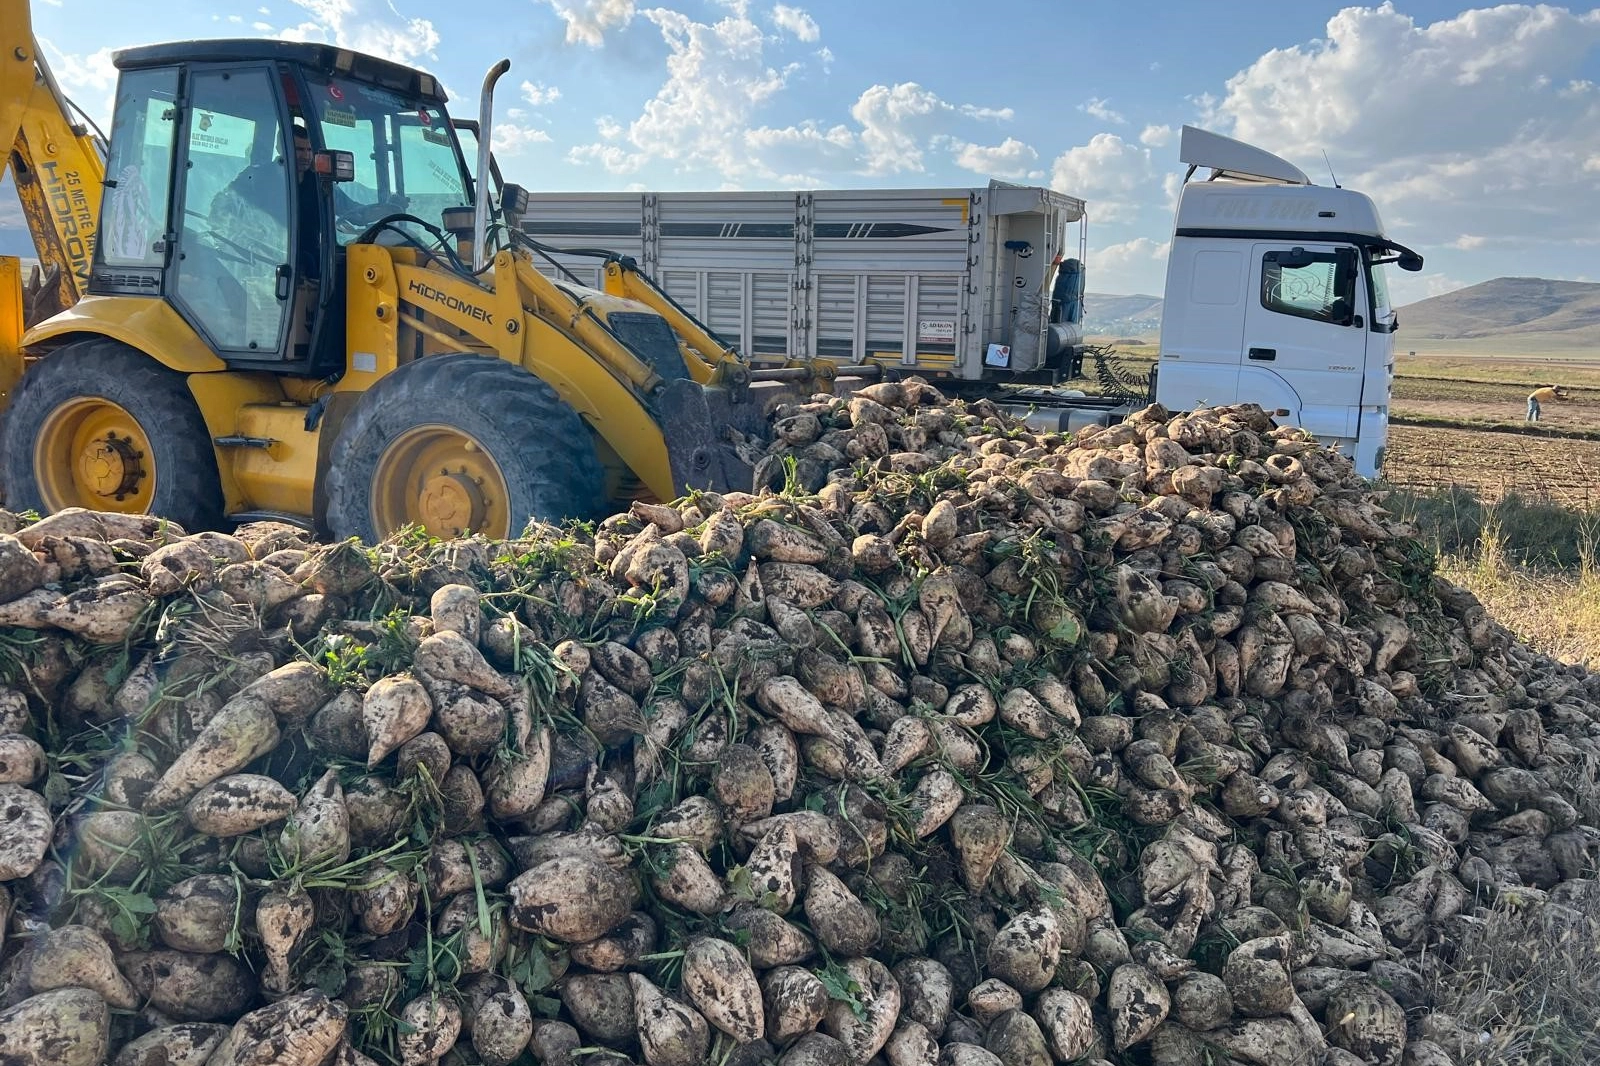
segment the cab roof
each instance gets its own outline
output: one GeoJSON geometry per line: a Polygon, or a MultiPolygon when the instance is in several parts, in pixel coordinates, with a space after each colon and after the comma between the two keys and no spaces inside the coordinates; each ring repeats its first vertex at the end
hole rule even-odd
{"type": "Polygon", "coordinates": [[[439,104],[445,104],[448,98],[438,80],[430,74],[399,63],[333,45],[287,41],[265,38],[238,38],[171,42],[126,48],[113,53],[113,62],[119,70],[201,63],[242,63],[261,62],[294,64],[324,75],[346,77],[374,84],[393,91],[439,104]]]}

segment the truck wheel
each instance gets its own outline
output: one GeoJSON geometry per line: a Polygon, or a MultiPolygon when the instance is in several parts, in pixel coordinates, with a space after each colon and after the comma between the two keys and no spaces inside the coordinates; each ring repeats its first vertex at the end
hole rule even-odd
{"type": "Polygon", "coordinates": [[[0,427],[0,467],[9,510],[36,510],[42,515],[74,506],[99,511],[151,514],[172,520],[188,530],[212,529],[222,523],[223,501],[212,437],[183,375],[118,342],[97,337],[69,344],[32,365],[23,375],[0,427]]]}
{"type": "Polygon", "coordinates": [[[522,368],[496,358],[468,355],[426,355],[386,376],[363,395],[340,428],[331,452],[327,480],[326,524],[335,537],[377,541],[409,525],[444,540],[474,532],[501,539],[519,534],[529,520],[556,521],[592,516],[604,501],[604,474],[585,422],[548,384],[522,368]]]}

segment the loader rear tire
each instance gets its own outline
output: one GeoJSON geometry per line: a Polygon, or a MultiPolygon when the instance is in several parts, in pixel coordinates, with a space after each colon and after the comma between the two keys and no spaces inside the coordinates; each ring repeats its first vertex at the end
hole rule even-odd
{"type": "Polygon", "coordinates": [[[337,539],[355,537],[371,544],[411,524],[445,540],[471,531],[499,539],[518,535],[528,522],[589,518],[599,513],[604,503],[604,474],[587,424],[549,385],[525,369],[496,358],[468,355],[426,355],[383,378],[362,396],[341,427],[331,450],[327,480],[326,526],[337,539]]]}
{"type": "Polygon", "coordinates": [[[7,508],[15,511],[34,510],[43,515],[71,507],[110,512],[150,514],[171,520],[187,530],[216,529],[223,521],[223,501],[213,440],[183,374],[167,368],[143,353],[113,340],[96,338],[73,342],[32,365],[23,376],[0,425],[0,468],[7,508]]]}

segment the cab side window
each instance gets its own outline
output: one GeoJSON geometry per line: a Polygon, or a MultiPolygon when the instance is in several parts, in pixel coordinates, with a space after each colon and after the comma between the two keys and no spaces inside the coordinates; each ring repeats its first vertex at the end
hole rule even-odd
{"type": "Polygon", "coordinates": [[[177,72],[175,68],[131,71],[121,78],[109,153],[99,249],[103,262],[117,268],[142,267],[159,269],[166,262],[164,235],[173,174],[173,151],[177,135],[177,72]]]}
{"type": "Polygon", "coordinates": [[[1339,253],[1296,249],[1264,253],[1262,265],[1261,303],[1266,309],[1277,313],[1337,324],[1347,324],[1354,311],[1354,271],[1350,265],[1350,257],[1339,253]]]}

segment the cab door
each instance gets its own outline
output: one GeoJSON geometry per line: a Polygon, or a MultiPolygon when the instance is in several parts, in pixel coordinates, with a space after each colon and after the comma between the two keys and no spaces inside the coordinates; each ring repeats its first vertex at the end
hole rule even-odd
{"type": "Polygon", "coordinates": [[[1366,364],[1366,308],[1356,248],[1331,244],[1254,243],[1251,286],[1248,292],[1238,397],[1242,400],[1290,410],[1290,420],[1326,440],[1351,440],[1357,436],[1366,364]]]}
{"type": "Polygon", "coordinates": [[[222,357],[232,362],[281,361],[284,352],[293,279],[292,222],[294,155],[287,138],[277,78],[267,65],[190,68],[180,138],[181,162],[171,294],[175,306],[222,357]]]}

